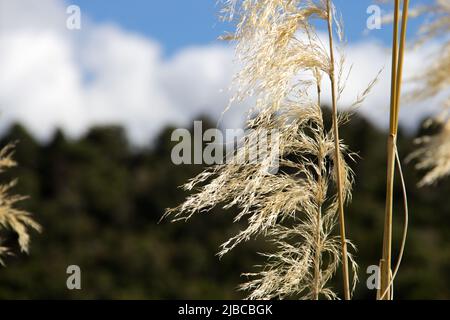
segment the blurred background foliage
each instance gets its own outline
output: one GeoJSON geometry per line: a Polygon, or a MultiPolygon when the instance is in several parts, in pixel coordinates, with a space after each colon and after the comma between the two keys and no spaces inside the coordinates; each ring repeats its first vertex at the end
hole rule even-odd
{"type": "MultiPolygon", "coordinates": [[[[111,126],[93,128],[83,137],[75,141],[67,139],[59,130],[48,144],[40,144],[18,123],[1,138],[2,147],[12,141],[18,141],[15,154],[19,166],[1,177],[2,182],[18,176],[19,184],[14,191],[31,197],[20,205],[32,212],[45,229],[42,234],[33,233],[30,256],[21,255],[15,247],[16,256],[6,258],[7,268],[0,268],[0,299],[94,299],[239,299],[245,296],[235,288],[242,282],[241,273],[254,271],[253,265],[263,262],[256,252],[263,252],[269,249],[263,238],[242,245],[219,261],[216,255],[220,244],[243,226],[232,224],[233,212],[216,209],[210,213],[197,215],[188,223],[159,222],[165,208],[180,204],[187,194],[178,187],[203,169],[201,165],[173,165],[169,156],[173,144],[169,139],[173,128],[164,129],[150,148],[137,148],[130,145],[123,128],[111,126]],[[66,267],[73,264],[80,265],[82,272],[82,290],[69,291],[66,287],[66,267]]],[[[410,231],[403,264],[396,285],[396,299],[450,299],[450,179],[432,188],[417,189],[415,186],[421,175],[409,164],[404,167],[410,202],[410,231]]],[[[373,299],[376,292],[366,289],[366,268],[370,265],[377,265],[381,250],[385,192],[386,133],[375,128],[364,119],[355,116],[350,125],[342,129],[343,138],[362,158],[352,165],[357,177],[352,203],[347,209],[348,235],[358,247],[357,257],[360,264],[360,280],[355,299],[373,299]]],[[[397,183],[396,190],[395,244],[400,242],[402,224],[401,189],[397,183]]],[[[399,147],[403,156],[407,155],[414,147],[412,135],[400,134],[399,147]]],[[[340,273],[335,276],[334,286],[339,293],[340,273]]],[[[14,235],[6,234],[2,238],[13,245],[14,235]]],[[[205,129],[209,120],[203,119],[205,129]]]]}

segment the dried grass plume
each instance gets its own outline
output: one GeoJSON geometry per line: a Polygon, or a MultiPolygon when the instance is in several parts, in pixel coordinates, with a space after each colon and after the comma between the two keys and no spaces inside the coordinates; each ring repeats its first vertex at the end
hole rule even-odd
{"type": "MultiPolygon", "coordinates": [[[[336,70],[336,84],[343,84],[342,65],[345,60],[343,55],[336,63],[331,59],[329,50],[316,33],[313,21],[327,23],[328,18],[332,19],[336,34],[342,39],[342,28],[333,5],[330,18],[327,0],[226,0],[223,11],[224,17],[236,22],[236,33],[223,37],[236,43],[236,56],[242,67],[236,76],[234,82],[237,92],[232,101],[246,100],[250,97],[255,101],[245,125],[251,129],[242,139],[231,161],[207,169],[184,185],[184,190],[195,191],[181,206],[167,210],[166,215],[174,220],[189,220],[194,214],[207,212],[214,207],[220,206],[226,209],[234,208],[238,211],[233,221],[245,221],[247,226],[222,245],[219,256],[223,256],[239,244],[258,236],[263,236],[277,248],[274,253],[266,253],[267,263],[255,272],[244,274],[249,280],[239,288],[249,292],[249,299],[297,298],[306,299],[337,298],[336,293],[328,286],[328,282],[342,261],[341,240],[335,228],[339,215],[338,180],[344,201],[350,201],[353,178],[352,172],[345,160],[351,157],[345,145],[340,141],[336,143],[333,129],[325,128],[321,105],[322,78],[325,74],[329,76],[336,70]],[[261,134],[268,136],[267,152],[261,155],[256,163],[252,161],[261,134]],[[341,179],[336,178],[336,153],[341,154],[340,169],[341,179]]],[[[349,254],[355,282],[357,266],[351,254],[349,254]]],[[[339,114],[337,126],[348,119],[344,114],[339,114]]],[[[337,94],[344,88],[338,85],[337,94]]]]}
{"type": "MultiPolygon", "coordinates": [[[[430,57],[430,62],[425,71],[413,79],[418,86],[417,90],[412,94],[412,99],[423,100],[433,97],[436,97],[450,92],[450,41],[449,37],[450,25],[450,3],[446,0],[437,0],[434,4],[428,7],[425,11],[429,16],[430,22],[421,27],[418,45],[424,45],[429,41],[434,39],[442,43],[437,52],[430,57]]],[[[436,135],[423,137],[417,140],[420,147],[408,158],[417,160],[416,168],[420,170],[426,170],[426,174],[419,183],[419,186],[431,185],[441,179],[450,175],[450,118],[448,113],[450,106],[450,96],[446,95],[442,100],[443,112],[432,120],[427,122],[426,126],[435,123],[443,129],[436,135]]]]}
{"type": "MultiPolygon", "coordinates": [[[[28,252],[30,240],[29,229],[33,229],[38,231],[42,230],[39,224],[35,222],[29,213],[19,209],[15,205],[26,198],[22,196],[12,195],[11,196],[10,189],[16,185],[16,181],[13,181],[8,184],[0,185],[0,229],[7,229],[17,233],[19,248],[24,252],[28,252]]],[[[12,158],[13,145],[9,145],[0,151],[0,173],[4,172],[8,169],[15,166],[16,164],[12,158]]],[[[8,249],[0,243],[0,263],[3,264],[2,257],[11,253],[8,249]]]]}

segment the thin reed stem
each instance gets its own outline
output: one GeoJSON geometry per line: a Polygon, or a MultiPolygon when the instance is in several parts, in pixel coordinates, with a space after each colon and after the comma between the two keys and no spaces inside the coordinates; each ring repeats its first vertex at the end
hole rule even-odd
{"type": "Polygon", "coordinates": [[[321,86],[319,82],[317,85],[318,102],[318,106],[321,107],[321,86]]]}
{"type": "MultiPolygon", "coordinates": [[[[396,90],[398,55],[398,34],[399,12],[399,0],[395,0],[394,20],[393,29],[392,60],[391,83],[390,114],[390,133],[388,138],[387,151],[388,158],[387,163],[387,176],[386,197],[385,218],[383,244],[382,258],[380,262],[381,284],[378,299],[381,299],[381,292],[386,292],[390,280],[391,253],[392,233],[392,215],[393,193],[394,171],[395,159],[394,154],[396,131],[395,119],[396,109],[396,90]]],[[[389,292],[385,295],[385,299],[390,300],[389,292]]]]}
{"type": "MultiPolygon", "coordinates": [[[[321,187],[318,189],[317,200],[318,198],[317,205],[316,234],[316,241],[314,263],[314,278],[313,285],[314,283],[313,294],[314,300],[319,300],[320,289],[321,263],[321,247],[322,249],[321,230],[322,219],[323,191],[321,187]]],[[[321,143],[320,145],[317,162],[319,170],[318,173],[318,185],[322,187],[323,183],[323,165],[325,157],[323,149],[321,143]]],[[[317,98],[318,108],[322,107],[321,106],[321,88],[320,79],[321,78],[317,77],[318,71],[316,68],[314,72],[316,76],[316,80],[317,98]]],[[[321,137],[322,142],[324,140],[323,133],[321,137]]],[[[323,132],[323,128],[321,128],[321,134],[323,132]]]]}
{"type": "Polygon", "coordinates": [[[388,300],[392,298],[389,288],[391,285],[392,245],[392,227],[393,205],[393,192],[395,173],[395,167],[397,147],[396,145],[398,129],[398,121],[400,106],[401,85],[403,69],[404,53],[406,38],[406,33],[408,16],[409,0],[404,0],[402,15],[402,22],[400,44],[398,49],[398,29],[400,0],[396,0],[395,3],[393,40],[391,98],[390,123],[390,131],[388,139],[388,149],[387,178],[386,201],[382,259],[380,263],[381,267],[381,286],[378,294],[378,298],[388,300]]]}
{"type": "Polygon", "coordinates": [[[402,83],[402,79],[404,60],[404,55],[406,43],[406,37],[408,18],[409,0],[404,0],[403,10],[402,17],[402,22],[401,37],[398,62],[397,78],[396,99],[396,105],[397,109],[395,122],[397,127],[396,128],[396,132],[398,129],[398,120],[400,108],[400,100],[402,83]]]}
{"type": "Polygon", "coordinates": [[[340,146],[339,130],[337,104],[337,94],[336,90],[335,65],[333,39],[333,16],[331,10],[331,0],[327,0],[327,10],[328,30],[330,54],[330,67],[329,76],[331,84],[332,96],[332,110],[333,130],[335,146],[335,170],[338,196],[339,214],[340,233],[343,269],[343,278],[344,294],[345,300],[350,300],[351,298],[350,292],[348,258],[345,221],[344,206],[344,197],[342,175],[342,170],[340,146]]]}
{"type": "Polygon", "coordinates": [[[384,299],[388,293],[392,293],[391,299],[393,299],[393,283],[398,273],[403,257],[405,249],[408,231],[409,221],[409,217],[408,200],[405,180],[404,177],[398,152],[396,149],[395,155],[397,166],[399,173],[402,188],[404,207],[404,224],[403,231],[402,240],[396,266],[388,287],[385,290],[379,299],[380,300],[384,299]],[[392,288],[392,290],[388,289],[392,288]]]}
{"type": "MultiPolygon", "coordinates": [[[[313,294],[314,300],[319,300],[320,289],[321,265],[321,252],[322,242],[321,238],[322,210],[322,199],[323,197],[320,190],[317,196],[319,200],[318,203],[316,225],[316,241],[314,263],[314,279],[313,284],[314,282],[313,294]]],[[[318,183],[321,187],[322,183],[323,176],[322,173],[323,159],[324,161],[322,150],[319,151],[319,156],[318,160],[320,168],[318,179],[318,183]]]]}

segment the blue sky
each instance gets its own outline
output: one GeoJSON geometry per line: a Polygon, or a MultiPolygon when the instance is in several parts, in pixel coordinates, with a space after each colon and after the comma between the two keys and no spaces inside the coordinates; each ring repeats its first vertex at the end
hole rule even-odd
{"type": "Polygon", "coordinates": [[[143,34],[162,43],[167,53],[172,53],[185,46],[209,44],[215,41],[228,26],[218,20],[218,15],[220,7],[216,5],[214,0],[166,0],[162,1],[134,0],[66,0],[66,4],[76,4],[80,6],[81,10],[96,22],[106,22],[119,24],[123,28],[143,34]]]}
{"type": "MultiPolygon", "coordinates": [[[[81,10],[96,22],[101,22],[115,23],[128,30],[142,34],[157,40],[163,45],[165,53],[169,55],[186,46],[199,45],[214,43],[218,37],[226,30],[230,30],[231,26],[219,21],[218,16],[220,8],[216,0],[97,0],[66,0],[66,4],[76,4],[80,6],[81,10]]],[[[387,44],[391,40],[390,28],[386,27],[381,30],[371,31],[368,36],[364,34],[368,15],[365,10],[372,4],[376,4],[376,0],[335,0],[336,5],[343,15],[347,37],[350,42],[358,41],[370,38],[374,38],[387,44]]],[[[410,34],[414,33],[418,24],[417,21],[411,21],[410,34]]],[[[383,10],[389,10],[392,6],[382,5],[383,10]]],[[[415,1],[415,3],[430,2],[430,0],[415,1]]]]}

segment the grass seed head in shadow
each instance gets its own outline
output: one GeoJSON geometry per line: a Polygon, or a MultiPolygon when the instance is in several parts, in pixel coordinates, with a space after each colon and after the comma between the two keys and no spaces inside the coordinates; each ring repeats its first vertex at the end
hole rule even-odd
{"type": "MultiPolygon", "coordinates": [[[[414,83],[418,85],[417,89],[413,93],[410,98],[417,100],[422,100],[447,94],[450,89],[450,41],[448,37],[450,29],[450,3],[445,0],[436,0],[435,4],[429,6],[425,12],[432,18],[420,29],[420,36],[417,45],[424,45],[429,41],[435,39],[439,40],[442,44],[437,52],[432,55],[430,64],[426,67],[425,71],[420,74],[413,79],[414,83]]],[[[417,160],[416,168],[420,170],[427,170],[427,172],[419,183],[419,186],[431,185],[441,179],[450,175],[450,118],[448,113],[450,106],[450,96],[447,95],[442,102],[443,107],[443,111],[431,121],[427,121],[426,126],[434,122],[440,125],[442,129],[439,133],[433,136],[428,136],[418,139],[417,143],[421,146],[408,158],[417,160]]]]}
{"type": "MultiPolygon", "coordinates": [[[[40,225],[34,221],[28,212],[21,210],[16,207],[17,203],[25,199],[25,197],[10,194],[10,189],[16,185],[16,181],[12,181],[10,184],[0,185],[0,229],[7,229],[11,230],[17,234],[19,247],[24,252],[28,252],[30,240],[29,229],[40,231],[41,229],[40,225]]],[[[0,173],[2,173],[6,170],[17,165],[12,159],[12,152],[13,146],[9,145],[0,151],[0,173]]],[[[10,254],[9,248],[0,245],[0,263],[3,264],[2,256],[10,254]]]]}

